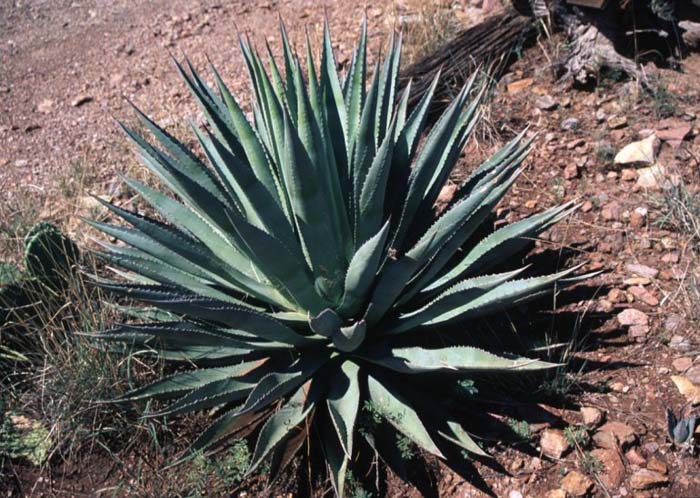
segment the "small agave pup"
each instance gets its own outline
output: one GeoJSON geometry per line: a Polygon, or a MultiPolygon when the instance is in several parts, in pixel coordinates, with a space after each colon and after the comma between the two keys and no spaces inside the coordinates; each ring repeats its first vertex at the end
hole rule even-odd
{"type": "Polygon", "coordinates": [[[510,373],[550,368],[553,364],[483,350],[470,345],[469,323],[552,291],[556,283],[572,282],[575,268],[546,276],[522,278],[523,269],[501,273],[488,272],[527,246],[529,240],[571,212],[570,203],[503,227],[478,241],[473,238],[518,175],[529,145],[520,135],[471,173],[443,214],[435,218],[433,206],[475,124],[480,93],[471,80],[427,133],[426,115],[436,83],[409,114],[406,91],[396,96],[401,42],[392,42],[384,60],[367,71],[365,27],[344,80],[338,76],[327,25],[318,67],[307,47],[306,75],[283,30],[283,70],[271,56],[268,70],[250,44],[240,41],[255,96],[252,123],[215,71],[216,92],[192,69],[178,68],[208,121],[207,128],[192,127],[205,154],[208,165],[143,114],[138,116],[160,145],[159,149],[125,126],[146,165],[174,195],[169,196],[136,181],[125,180],[166,222],[104,204],[131,227],[90,223],[125,244],[105,245],[104,260],[128,270],[129,283],[109,283],[105,287],[148,305],[144,313],[152,323],[128,324],[97,334],[99,340],[151,347],[164,358],[196,366],[129,393],[126,399],[174,399],[161,416],[216,408],[219,416],[192,445],[191,452],[209,451],[234,438],[258,431],[250,472],[269,456],[273,479],[310,436],[320,441],[337,495],[342,495],[345,473],[359,437],[374,445],[372,432],[357,429],[358,414],[368,402],[395,430],[424,450],[442,458],[445,445],[455,445],[480,456],[484,452],[450,413],[436,410],[433,391],[417,392],[416,376],[439,373],[460,380],[480,372],[510,373]]]}

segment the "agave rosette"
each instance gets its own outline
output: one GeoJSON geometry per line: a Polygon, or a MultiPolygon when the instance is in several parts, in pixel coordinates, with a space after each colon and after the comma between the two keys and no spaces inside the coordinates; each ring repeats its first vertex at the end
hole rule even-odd
{"type": "Polygon", "coordinates": [[[356,442],[358,413],[368,401],[395,430],[426,451],[441,457],[446,443],[482,456],[483,450],[449,412],[426,411],[411,401],[431,393],[415,393],[410,376],[436,372],[462,379],[481,372],[510,373],[550,368],[552,364],[469,346],[469,322],[551,292],[557,282],[575,281],[570,269],[550,275],[522,278],[523,269],[493,274],[493,268],[523,249],[536,235],[571,212],[572,204],[561,205],[473,239],[517,176],[530,144],[521,134],[471,173],[442,214],[436,217],[434,205],[475,124],[482,93],[472,79],[428,131],[426,116],[438,78],[414,110],[407,110],[409,88],[396,95],[401,42],[392,40],[385,57],[368,72],[365,27],[342,82],[337,70],[326,25],[319,65],[315,64],[308,42],[305,70],[282,29],[283,67],[270,54],[268,70],[248,42],[240,40],[255,96],[251,121],[214,69],[215,92],[187,62],[188,70],[176,64],[208,122],[206,127],[191,126],[206,157],[206,162],[140,112],[138,117],[160,145],[154,145],[133,130],[124,126],[146,165],[173,195],[165,194],[132,179],[124,180],[158,215],[158,219],[104,204],[130,226],[90,223],[122,244],[106,244],[101,255],[131,281],[107,283],[105,287],[146,304],[140,315],[151,318],[147,323],[128,323],[98,334],[99,339],[153,348],[165,359],[187,362],[193,367],[131,392],[125,398],[174,400],[160,415],[216,408],[220,414],[192,445],[191,452],[212,450],[229,439],[258,430],[250,472],[269,457],[273,476],[287,464],[306,439],[310,426],[319,431],[325,456],[338,495],[356,442]]]}

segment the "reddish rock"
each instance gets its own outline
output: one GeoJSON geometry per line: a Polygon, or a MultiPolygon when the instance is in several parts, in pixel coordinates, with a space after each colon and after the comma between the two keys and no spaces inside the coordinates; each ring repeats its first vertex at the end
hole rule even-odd
{"type": "Polygon", "coordinates": [[[649,322],[649,317],[644,312],[632,308],[628,308],[623,311],[617,315],[617,319],[621,326],[631,326],[638,325],[647,326],[649,322]]]}
{"type": "Polygon", "coordinates": [[[591,455],[599,461],[603,467],[603,471],[599,475],[600,478],[605,486],[610,489],[616,489],[622,484],[625,474],[625,467],[623,462],[619,455],[618,451],[606,449],[595,449],[591,451],[591,455]]]}
{"type": "Polygon", "coordinates": [[[565,167],[564,172],[563,174],[565,179],[570,180],[577,178],[579,176],[579,172],[578,167],[576,164],[570,164],[565,167]]]}
{"type": "Polygon", "coordinates": [[[620,207],[618,202],[614,201],[607,204],[602,208],[601,212],[602,216],[605,220],[612,221],[619,220],[620,216],[620,207]]]}
{"type": "Polygon", "coordinates": [[[592,488],[594,483],[589,477],[575,470],[568,473],[561,481],[561,489],[565,491],[569,495],[573,497],[582,497],[588,494],[588,493],[592,488]]]}
{"type": "Polygon", "coordinates": [[[604,418],[604,414],[602,410],[594,407],[582,407],[580,410],[582,416],[583,422],[586,426],[595,428],[601,424],[604,418]]]}
{"type": "Polygon", "coordinates": [[[650,470],[657,472],[661,474],[668,474],[668,469],[667,464],[655,456],[654,456],[649,459],[646,467],[650,470]]]}
{"type": "Polygon", "coordinates": [[[628,425],[621,422],[613,421],[607,423],[600,427],[593,437],[594,441],[601,447],[607,449],[615,449],[618,445],[624,448],[627,448],[633,445],[636,441],[636,435],[633,428],[628,425]],[[610,444],[612,440],[612,448],[610,444]]]}
{"type": "Polygon", "coordinates": [[[540,441],[540,446],[544,455],[554,459],[559,459],[570,449],[569,444],[562,430],[556,429],[545,429],[542,433],[540,441]]]}
{"type": "Polygon", "coordinates": [[[642,469],[635,472],[630,479],[630,484],[633,489],[638,490],[646,490],[667,485],[669,482],[668,477],[658,472],[646,469],[642,469]]]}
{"type": "Polygon", "coordinates": [[[639,264],[628,264],[624,266],[626,270],[640,277],[644,277],[652,279],[658,276],[659,270],[645,265],[639,264]]]}
{"type": "Polygon", "coordinates": [[[635,298],[635,299],[651,306],[656,306],[659,304],[659,300],[649,291],[643,287],[637,286],[632,286],[628,290],[635,298]]]}
{"type": "Polygon", "coordinates": [[[672,362],[673,367],[679,372],[683,372],[688,369],[692,366],[693,362],[692,358],[685,357],[681,357],[676,359],[672,362]]]}

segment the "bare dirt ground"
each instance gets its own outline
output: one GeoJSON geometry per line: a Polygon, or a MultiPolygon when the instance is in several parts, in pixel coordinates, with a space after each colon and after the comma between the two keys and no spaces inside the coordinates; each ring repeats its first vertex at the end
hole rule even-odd
{"type": "MultiPolygon", "coordinates": [[[[555,84],[544,49],[538,46],[527,49],[498,84],[487,118],[494,133],[490,140],[470,144],[464,155],[461,174],[527,124],[539,134],[525,172],[498,213],[499,220],[512,221],[565,200],[579,199],[581,210],[537,242],[537,249],[557,248],[563,263],[585,262],[584,270],[603,270],[588,294],[556,305],[559,310],[569,312],[570,320],[541,320],[544,333],[560,326],[562,338],[579,330],[581,350],[571,357],[576,368],[567,385],[553,386],[553,390],[567,395],[567,402],[544,406],[539,413],[520,413],[518,405],[503,410],[502,417],[516,425],[527,441],[521,445],[497,445],[492,451],[502,468],[477,464],[486,485],[499,497],[700,497],[700,466],[696,457],[669,446],[664,405],[691,410],[671,377],[678,376],[700,386],[700,276],[697,263],[698,238],[663,224],[662,202],[670,195],[664,187],[682,180],[692,194],[700,184],[700,56],[694,54],[684,63],[684,72],[657,71],[664,91],[651,98],[634,83],[606,79],[594,90],[574,90],[555,84]],[[624,146],[654,134],[658,151],[650,164],[615,164],[613,158],[624,146]],[[572,435],[572,429],[586,423],[585,436],[572,435]]],[[[236,32],[246,33],[260,46],[268,38],[276,48],[278,16],[284,18],[293,39],[302,40],[304,27],[317,37],[325,12],[329,17],[342,64],[356,38],[365,4],[339,1],[239,1],[225,2],[185,0],[138,2],[134,1],[34,1],[0,3],[0,223],[3,238],[0,256],[11,257],[17,243],[10,239],[39,218],[56,221],[82,242],[85,234],[76,215],[91,215],[98,209],[87,193],[118,199],[123,196],[116,172],[138,174],[139,168],[114,120],[131,120],[128,99],[179,135],[184,118],[198,119],[197,111],[171,65],[170,56],[188,55],[196,67],[204,69],[209,57],[236,93],[246,95],[248,84],[236,45],[236,32]]],[[[96,457],[51,481],[25,468],[20,479],[24,496],[94,496],[97,489],[115,489],[116,482],[135,478],[133,471],[96,457]]],[[[477,488],[436,462],[430,467],[433,495],[448,497],[486,496],[477,488]]],[[[387,1],[372,4],[366,9],[374,52],[389,30],[388,17],[394,5],[387,1]]],[[[391,477],[387,496],[418,497],[420,492],[391,477]]],[[[167,491],[155,480],[143,489],[144,496],[171,496],[172,488],[167,491]]],[[[267,496],[255,487],[231,491],[233,496],[267,496]]],[[[562,39],[544,42],[550,51],[562,47],[562,39]]]]}

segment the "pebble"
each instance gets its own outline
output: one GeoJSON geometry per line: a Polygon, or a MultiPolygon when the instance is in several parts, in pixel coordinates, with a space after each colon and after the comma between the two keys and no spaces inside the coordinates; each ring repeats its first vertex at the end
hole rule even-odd
{"type": "Polygon", "coordinates": [[[569,131],[573,131],[579,128],[580,124],[580,120],[576,118],[572,117],[571,117],[562,121],[560,126],[562,130],[569,131]]]}
{"type": "Polygon", "coordinates": [[[588,494],[594,483],[589,477],[579,471],[573,470],[564,477],[561,482],[561,488],[569,495],[575,497],[582,497],[588,494]]]}
{"type": "Polygon", "coordinates": [[[642,469],[635,472],[630,479],[630,484],[633,489],[638,490],[646,490],[668,484],[668,477],[658,472],[646,469],[642,469]]]}
{"type": "Polygon", "coordinates": [[[609,221],[616,220],[620,219],[620,206],[617,201],[613,201],[602,207],[601,214],[604,219],[609,221]]]}
{"type": "Polygon", "coordinates": [[[679,372],[683,372],[692,366],[693,362],[692,358],[686,357],[681,357],[676,359],[672,362],[672,366],[679,372]]]}
{"type": "Polygon", "coordinates": [[[559,104],[549,95],[544,95],[537,98],[535,102],[536,107],[542,110],[549,111],[555,110],[559,104]]]}
{"type": "Polygon", "coordinates": [[[607,119],[607,124],[609,129],[617,129],[622,128],[627,126],[627,118],[624,116],[612,116],[607,119]]]}
{"type": "Polygon", "coordinates": [[[595,449],[591,451],[591,455],[599,461],[603,467],[603,471],[599,476],[603,482],[604,485],[610,489],[616,489],[621,485],[624,479],[625,471],[625,466],[617,450],[603,449],[595,449]]]}
{"type": "Polygon", "coordinates": [[[626,270],[640,277],[644,277],[652,279],[658,276],[659,270],[645,265],[639,264],[628,264],[624,266],[626,270]]]}
{"type": "Polygon", "coordinates": [[[624,310],[617,315],[617,319],[621,326],[627,326],[641,325],[645,326],[649,324],[649,317],[643,312],[639,310],[630,308],[624,310]]]}
{"type": "Polygon", "coordinates": [[[569,443],[562,430],[556,429],[545,429],[542,433],[540,440],[540,444],[543,454],[554,459],[560,459],[569,449],[569,443]]]}
{"type": "Polygon", "coordinates": [[[604,413],[600,409],[593,407],[582,407],[580,410],[582,416],[583,422],[587,426],[594,428],[598,426],[602,423],[604,417],[604,413]]]}
{"type": "Polygon", "coordinates": [[[614,158],[614,164],[654,164],[659,142],[653,134],[645,139],[635,142],[630,143],[619,151],[614,158]]]}
{"type": "Polygon", "coordinates": [[[674,350],[683,352],[691,350],[692,346],[688,338],[680,335],[674,335],[669,342],[669,347],[674,350]]]}
{"type": "Polygon", "coordinates": [[[579,172],[578,167],[576,164],[570,164],[565,167],[564,172],[564,178],[568,180],[571,180],[576,178],[579,176],[579,172]]]}

